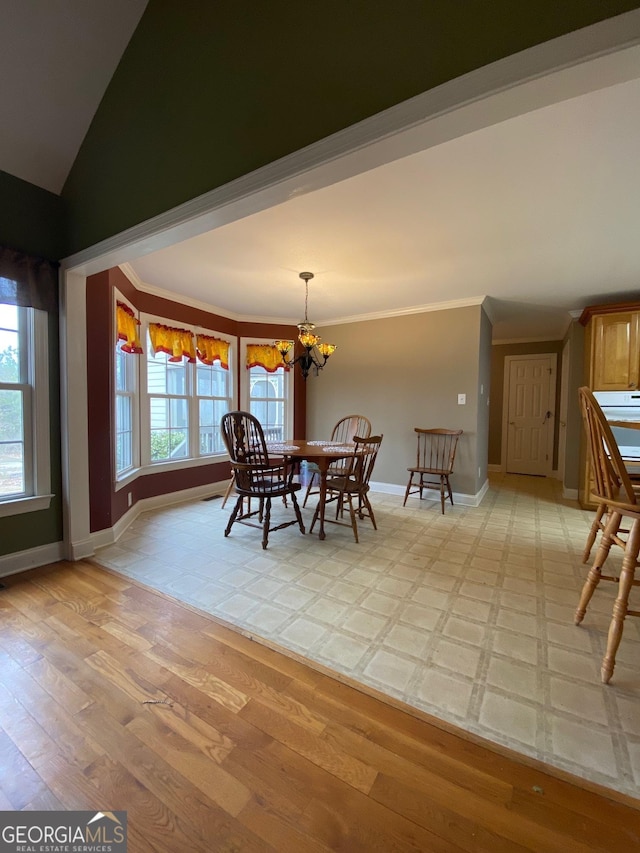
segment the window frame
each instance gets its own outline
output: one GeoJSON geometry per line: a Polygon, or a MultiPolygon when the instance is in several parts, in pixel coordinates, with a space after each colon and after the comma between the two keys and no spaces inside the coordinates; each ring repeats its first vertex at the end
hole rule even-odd
{"type": "Polygon", "coordinates": [[[49,383],[49,343],[48,326],[49,318],[47,312],[37,309],[18,306],[18,331],[20,346],[20,383],[1,383],[2,388],[12,390],[21,389],[23,398],[23,425],[25,490],[23,494],[0,497],[0,518],[48,509],[53,497],[51,493],[49,383]]]}
{"type": "Polygon", "coordinates": [[[150,323],[159,323],[167,326],[185,328],[192,332],[195,339],[198,334],[210,335],[229,342],[228,397],[229,412],[235,408],[237,395],[234,372],[236,345],[237,340],[235,336],[170,318],[145,313],[141,313],[139,317],[141,321],[140,336],[144,351],[140,364],[139,387],[140,435],[140,468],[147,471],[156,470],[176,470],[207,465],[224,460],[227,455],[225,449],[209,454],[200,454],[200,437],[199,406],[201,399],[222,399],[198,394],[196,369],[199,362],[186,363],[186,375],[187,393],[183,395],[160,395],[169,399],[185,397],[187,401],[189,424],[189,455],[178,459],[151,461],[151,429],[150,400],[154,395],[148,393],[148,375],[147,360],[149,356],[149,346],[148,329],[150,323]]]}
{"type": "MultiPolygon", "coordinates": [[[[113,425],[112,433],[114,437],[112,451],[116,491],[135,477],[140,468],[140,359],[144,356],[136,353],[123,353],[127,382],[132,386],[131,390],[119,391],[117,387],[117,347],[121,342],[116,340],[113,365],[114,371],[113,387],[114,391],[112,411],[113,425]],[[131,465],[125,469],[118,471],[117,464],[117,403],[118,397],[128,397],[130,401],[131,421],[131,465]]],[[[114,289],[113,309],[114,313],[114,329],[117,329],[117,319],[116,315],[117,303],[121,302],[129,307],[138,320],[140,319],[138,310],[118,291],[114,289]]]]}
{"type": "MultiPolygon", "coordinates": [[[[246,365],[247,361],[247,344],[273,344],[273,338],[262,338],[253,336],[251,337],[241,337],[240,342],[241,363],[240,376],[240,384],[242,408],[247,411],[251,411],[250,388],[250,372],[246,365]]],[[[283,371],[285,375],[285,397],[284,422],[283,429],[284,433],[282,441],[293,439],[294,426],[295,392],[294,374],[295,366],[288,371],[283,371]]]]}

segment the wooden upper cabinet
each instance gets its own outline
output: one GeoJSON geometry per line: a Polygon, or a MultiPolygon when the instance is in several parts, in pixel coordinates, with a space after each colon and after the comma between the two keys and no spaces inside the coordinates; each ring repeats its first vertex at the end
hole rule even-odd
{"type": "Polygon", "coordinates": [[[592,386],[593,390],[607,391],[626,390],[634,390],[638,388],[640,363],[639,342],[639,330],[640,312],[625,313],[596,316],[593,319],[593,338],[592,353],[593,359],[592,386]]]}
{"type": "Polygon", "coordinates": [[[640,303],[619,303],[619,304],[586,307],[580,319],[581,323],[586,326],[586,363],[587,371],[585,382],[593,391],[620,391],[637,390],[640,386],[640,303]]]}

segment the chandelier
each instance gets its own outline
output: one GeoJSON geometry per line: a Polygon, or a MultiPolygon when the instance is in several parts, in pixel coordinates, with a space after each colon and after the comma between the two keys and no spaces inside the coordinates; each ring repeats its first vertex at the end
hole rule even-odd
{"type": "Polygon", "coordinates": [[[287,366],[300,365],[303,377],[305,381],[310,371],[314,370],[315,376],[323,368],[329,358],[336,350],[336,345],[325,343],[320,343],[321,338],[314,333],[315,324],[309,321],[307,316],[308,296],[308,283],[315,275],[310,272],[302,272],[298,275],[305,283],[305,314],[304,321],[296,325],[299,330],[298,338],[303,348],[303,352],[295,358],[289,358],[288,354],[294,346],[294,342],[287,340],[276,340],[274,345],[280,353],[284,362],[287,366]]]}

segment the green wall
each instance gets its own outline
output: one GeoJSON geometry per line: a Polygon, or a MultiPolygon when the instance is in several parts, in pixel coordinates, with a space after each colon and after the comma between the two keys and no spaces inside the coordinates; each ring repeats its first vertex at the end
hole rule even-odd
{"type": "Polygon", "coordinates": [[[71,212],[70,250],[77,251],[163,212],[402,101],[474,69],[560,35],[640,6],[637,0],[541,0],[526,3],[512,0],[397,0],[272,0],[268,2],[227,0],[151,0],[99,107],[63,191],[71,212]]]}
{"type": "MultiPolygon", "coordinates": [[[[0,245],[52,260],[59,260],[65,253],[64,203],[59,196],[0,171],[0,245]]],[[[0,556],[62,541],[62,500],[60,418],[58,312],[49,315],[48,330],[49,363],[51,488],[55,496],[48,510],[0,518],[0,556]]]]}
{"type": "Polygon", "coordinates": [[[62,501],[60,419],[58,314],[51,313],[48,322],[49,380],[50,412],[51,490],[54,496],[48,509],[24,514],[0,518],[0,556],[62,541],[62,501]]]}
{"type": "Polygon", "coordinates": [[[0,245],[56,261],[61,259],[66,253],[67,239],[65,217],[65,204],[60,197],[0,170],[0,245]]]}

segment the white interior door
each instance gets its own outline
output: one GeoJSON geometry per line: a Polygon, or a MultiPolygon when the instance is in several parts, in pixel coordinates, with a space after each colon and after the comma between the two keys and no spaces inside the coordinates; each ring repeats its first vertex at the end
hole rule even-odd
{"type": "Polygon", "coordinates": [[[553,410],[556,382],[556,354],[545,354],[540,356],[506,357],[505,368],[508,364],[507,430],[506,472],[545,476],[551,474],[553,441],[553,410]]]}

